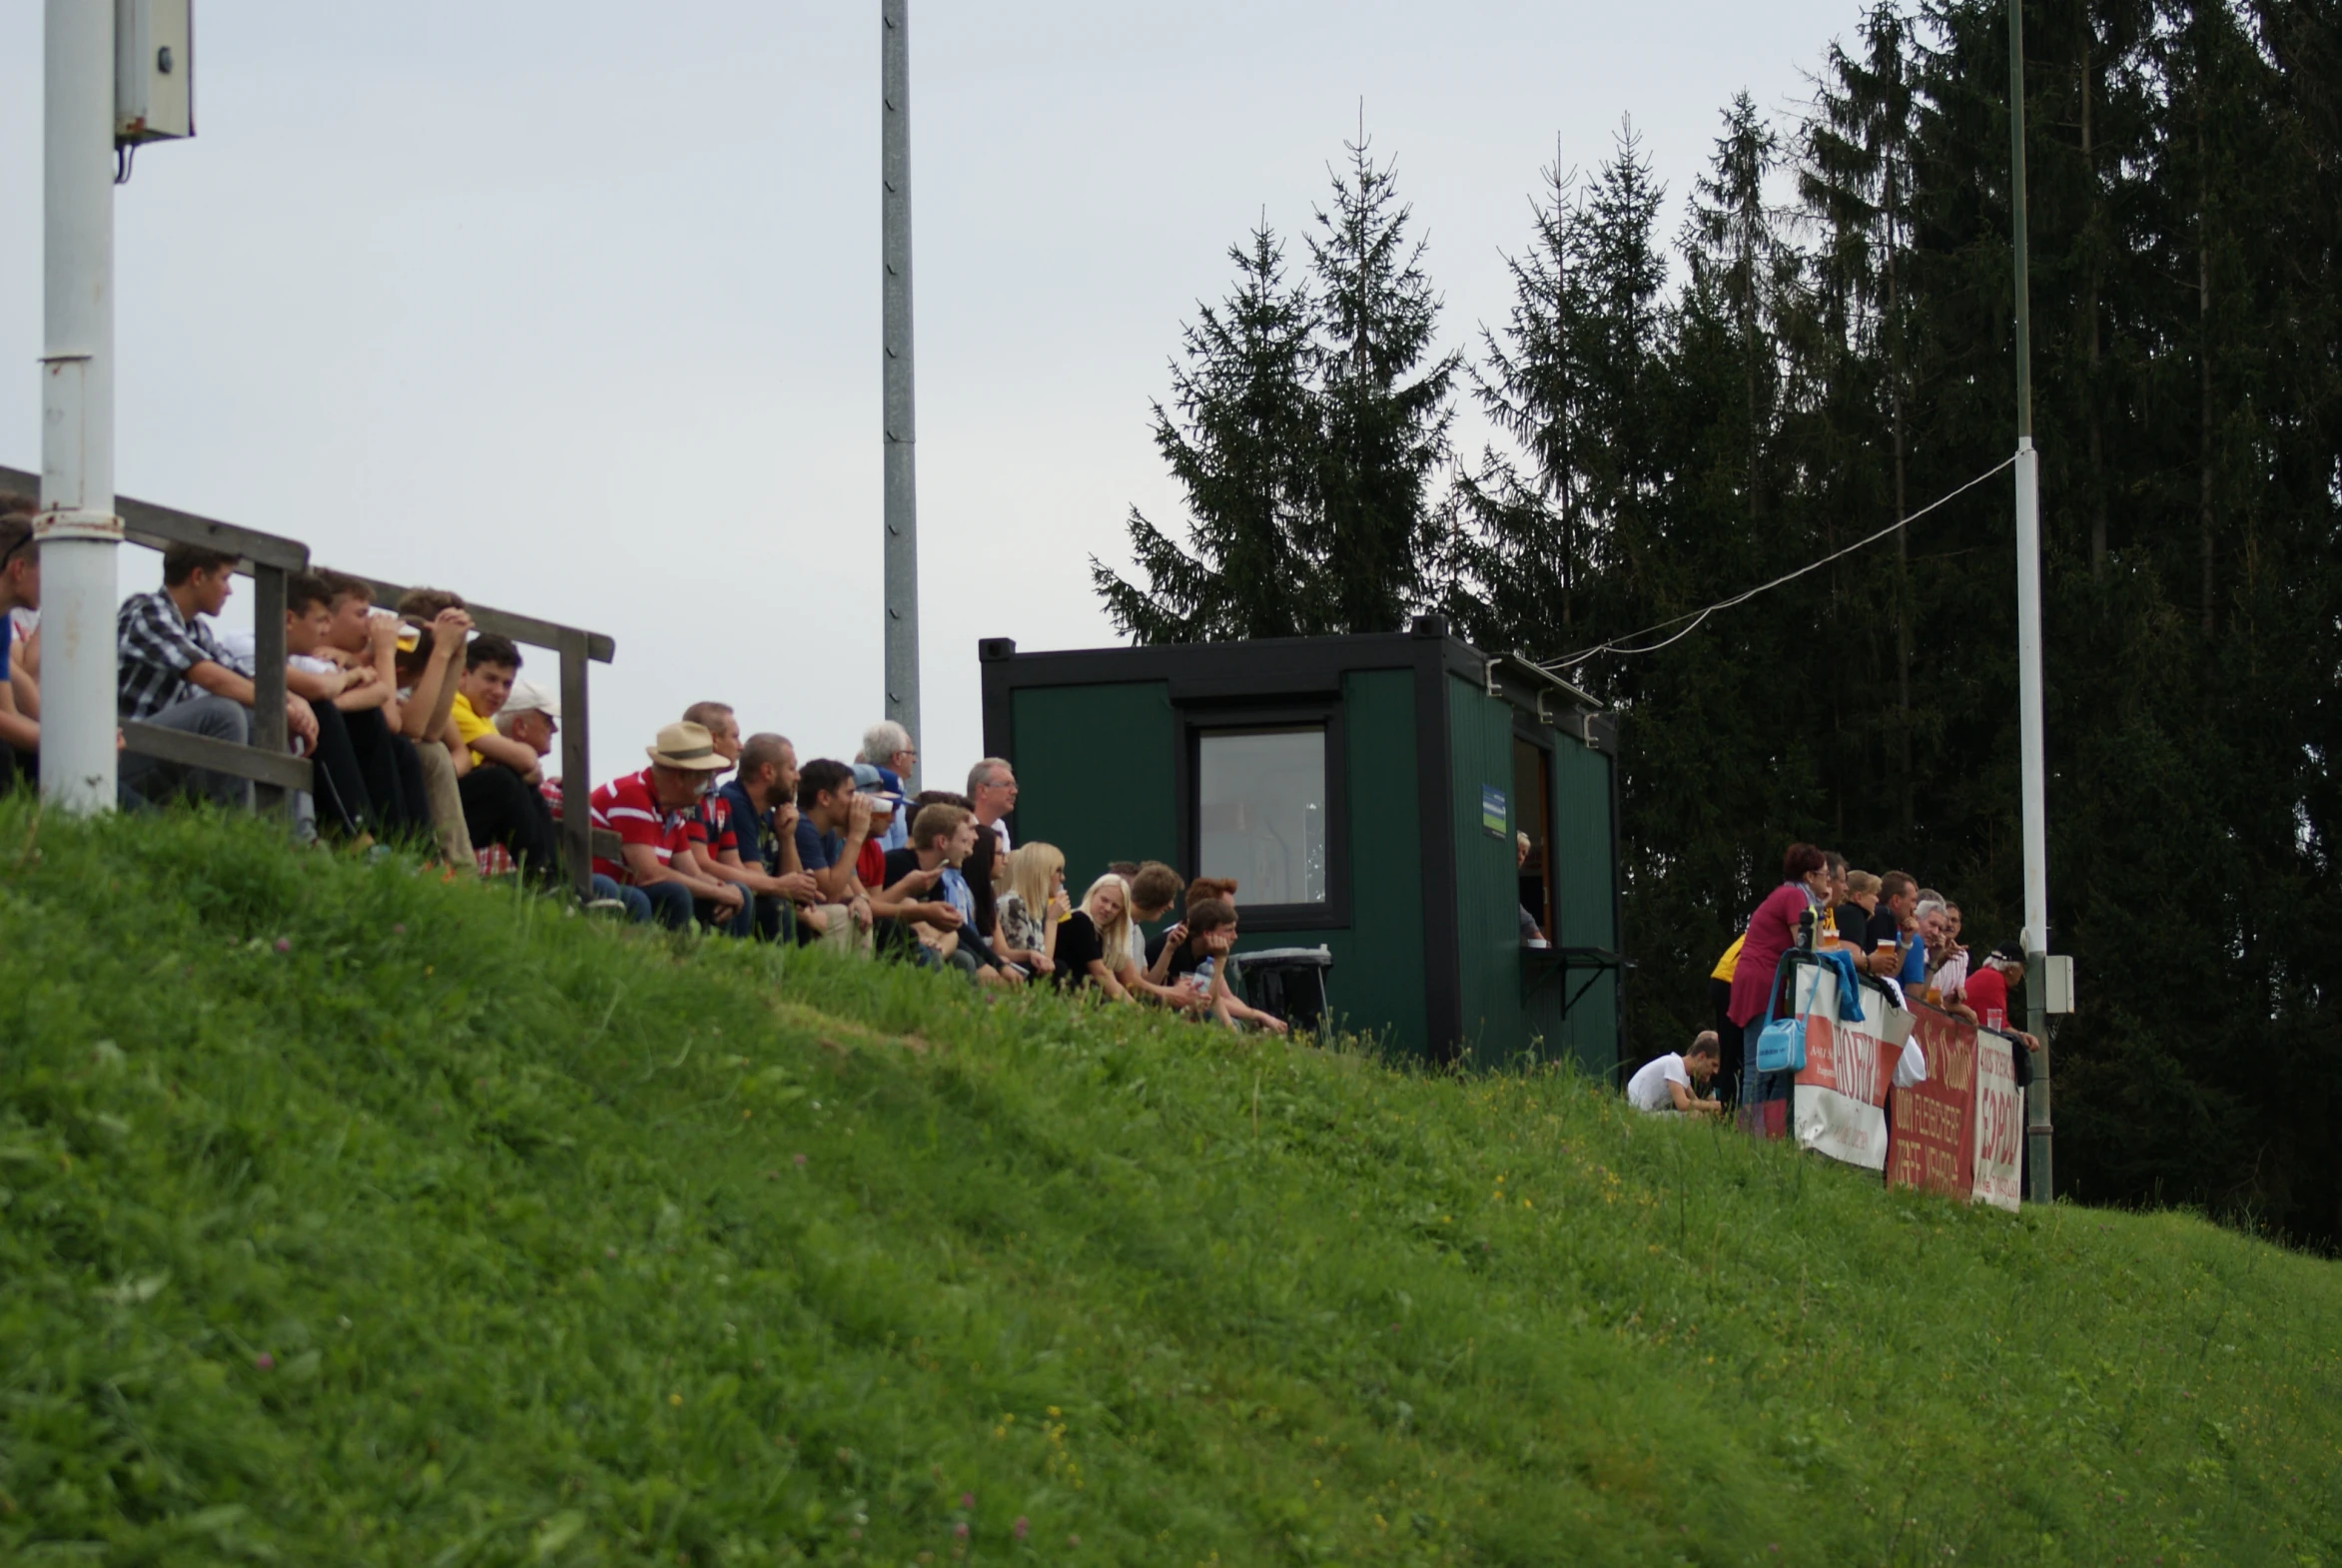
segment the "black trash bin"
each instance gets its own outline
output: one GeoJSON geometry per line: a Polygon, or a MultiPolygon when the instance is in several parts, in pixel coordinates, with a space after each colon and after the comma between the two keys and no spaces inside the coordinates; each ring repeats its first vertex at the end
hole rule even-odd
{"type": "Polygon", "coordinates": [[[1328,1011],[1326,976],[1333,959],[1327,947],[1282,948],[1232,954],[1240,992],[1249,1005],[1279,1017],[1293,1030],[1320,1033],[1328,1011]]]}

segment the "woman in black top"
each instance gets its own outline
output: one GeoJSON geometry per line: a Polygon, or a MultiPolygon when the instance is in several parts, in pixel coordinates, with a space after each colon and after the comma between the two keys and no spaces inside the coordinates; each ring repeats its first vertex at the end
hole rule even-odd
{"type": "Polygon", "coordinates": [[[1053,979],[1064,990],[1094,985],[1116,1000],[1128,1002],[1137,1000],[1120,977],[1128,970],[1129,891],[1122,877],[1110,874],[1097,880],[1084,895],[1081,907],[1069,914],[1058,928],[1053,979]]]}

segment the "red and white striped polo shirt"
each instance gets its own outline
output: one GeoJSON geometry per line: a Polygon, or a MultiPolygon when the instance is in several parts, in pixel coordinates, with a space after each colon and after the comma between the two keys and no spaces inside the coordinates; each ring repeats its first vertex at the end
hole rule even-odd
{"type": "MultiPolygon", "coordinates": [[[[649,769],[595,788],[590,797],[592,825],[616,832],[623,844],[651,847],[660,865],[667,866],[676,850],[706,844],[706,831],[695,806],[671,811],[657,802],[649,769]]],[[[624,865],[596,857],[592,869],[626,883],[632,881],[624,865]]]]}

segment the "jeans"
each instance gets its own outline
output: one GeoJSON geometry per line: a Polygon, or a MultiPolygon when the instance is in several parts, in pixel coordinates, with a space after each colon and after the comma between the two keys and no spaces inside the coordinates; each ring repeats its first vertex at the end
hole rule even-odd
{"type": "Polygon", "coordinates": [[[711,899],[694,898],[696,917],[711,929],[725,935],[737,938],[749,938],[755,934],[756,912],[754,900],[743,894],[739,907],[726,909],[711,899]]]}
{"type": "Polygon", "coordinates": [[[689,889],[679,882],[655,882],[640,887],[636,890],[645,896],[655,922],[663,928],[672,931],[682,931],[689,927],[694,916],[693,900],[689,889]]]}
{"type": "Polygon", "coordinates": [[[794,906],[786,899],[774,894],[754,895],[754,931],[759,940],[770,942],[795,942],[797,935],[797,925],[794,906]]]}
{"type": "Polygon", "coordinates": [[[652,917],[652,905],[647,893],[642,889],[622,884],[604,874],[594,872],[591,876],[591,897],[596,900],[614,901],[623,905],[629,922],[635,924],[649,923],[652,917]]]}
{"type": "MultiPolygon", "coordinates": [[[[121,754],[118,777],[124,787],[157,804],[175,795],[207,798],[221,805],[250,811],[254,802],[254,786],[250,780],[145,756],[133,750],[121,754]]],[[[251,710],[230,698],[210,694],[164,708],[145,721],[157,727],[242,744],[250,744],[251,710]]]]}

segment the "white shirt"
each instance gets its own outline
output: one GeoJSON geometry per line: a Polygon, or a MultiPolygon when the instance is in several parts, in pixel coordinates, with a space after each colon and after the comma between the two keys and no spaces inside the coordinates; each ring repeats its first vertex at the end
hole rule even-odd
{"type": "Polygon", "coordinates": [[[991,827],[998,841],[999,853],[1005,857],[1013,851],[1011,836],[1004,819],[994,821],[991,827]]]}
{"type": "Polygon", "coordinates": [[[1930,978],[1929,984],[1936,988],[1946,1005],[1959,1000],[1968,971],[1968,954],[1963,950],[1953,953],[1930,978]]]}
{"type": "Polygon", "coordinates": [[[1636,1109],[1650,1114],[1675,1110],[1675,1103],[1667,1085],[1680,1083],[1690,1095],[1692,1086],[1684,1058],[1678,1054],[1663,1054],[1644,1066],[1633,1075],[1627,1086],[1627,1100],[1636,1109]]]}
{"type": "Polygon", "coordinates": [[[1894,1088],[1909,1089],[1928,1082],[1927,1064],[1924,1050],[1915,1036],[1907,1039],[1901,1051],[1893,1077],[1894,1088]]]}

